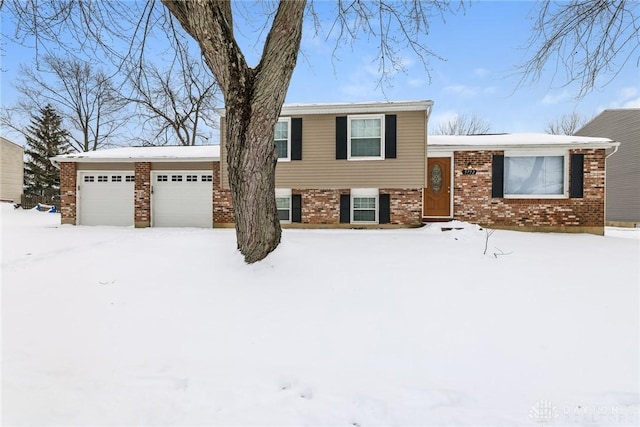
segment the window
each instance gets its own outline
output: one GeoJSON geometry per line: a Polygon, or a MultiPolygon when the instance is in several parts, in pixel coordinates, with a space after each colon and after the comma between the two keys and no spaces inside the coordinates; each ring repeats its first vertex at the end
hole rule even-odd
{"type": "Polygon", "coordinates": [[[378,223],[378,189],[353,189],[351,192],[351,223],[378,223]]]}
{"type": "Polygon", "coordinates": [[[108,182],[108,176],[98,176],[97,181],[98,182],[108,182]]]}
{"type": "Polygon", "coordinates": [[[171,181],[174,182],[182,182],[183,180],[183,179],[182,175],[172,175],[171,177],[171,181]]]}
{"type": "Polygon", "coordinates": [[[135,176],[131,175],[127,175],[125,178],[125,182],[135,182],[135,176]]]}
{"type": "Polygon", "coordinates": [[[201,181],[204,182],[212,182],[212,175],[202,175],[201,177],[201,181]]]}
{"type": "Polygon", "coordinates": [[[279,220],[283,222],[291,222],[291,205],[292,207],[291,198],[291,189],[276,189],[276,205],[277,207],[279,220]]]}
{"type": "Polygon", "coordinates": [[[348,159],[352,160],[367,159],[384,159],[384,115],[378,115],[372,116],[369,115],[365,116],[348,116],[348,159]]]}
{"type": "Polygon", "coordinates": [[[196,182],[198,181],[197,177],[198,179],[197,175],[187,175],[186,177],[186,181],[189,182],[196,182]]]}
{"type": "Polygon", "coordinates": [[[122,182],[122,176],[114,175],[112,176],[111,177],[111,182],[122,182]]]}
{"type": "Polygon", "coordinates": [[[84,182],[94,182],[94,176],[84,176],[84,182]]]}
{"type": "Polygon", "coordinates": [[[567,175],[566,158],[565,154],[540,156],[526,155],[510,155],[506,153],[504,159],[504,197],[553,198],[567,197],[567,175]]]}
{"type": "Polygon", "coordinates": [[[166,175],[158,175],[157,178],[157,182],[167,182],[168,180],[168,176],[166,175]]]}
{"type": "Polygon", "coordinates": [[[274,137],[274,141],[276,148],[277,155],[279,160],[290,160],[290,118],[281,118],[275,125],[274,137]]]}

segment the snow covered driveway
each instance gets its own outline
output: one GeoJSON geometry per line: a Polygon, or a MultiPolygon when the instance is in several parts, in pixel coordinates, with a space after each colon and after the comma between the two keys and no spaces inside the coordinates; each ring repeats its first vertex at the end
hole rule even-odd
{"type": "Polygon", "coordinates": [[[636,231],[615,231],[616,237],[522,233],[497,231],[490,237],[488,254],[483,256],[486,232],[468,224],[464,229],[444,232],[434,226],[413,230],[285,230],[281,246],[263,262],[247,267],[235,250],[234,230],[152,229],[59,226],[59,215],[9,209],[2,206],[2,424],[52,426],[330,425],[351,426],[415,425],[636,425],[640,422],[639,365],[640,330],[639,301],[640,240],[636,231]]]}

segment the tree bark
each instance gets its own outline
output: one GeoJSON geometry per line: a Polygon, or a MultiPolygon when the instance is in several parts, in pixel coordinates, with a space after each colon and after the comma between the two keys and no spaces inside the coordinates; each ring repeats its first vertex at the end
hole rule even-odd
{"type": "Polygon", "coordinates": [[[229,1],[203,0],[162,0],[166,7],[178,20],[187,32],[199,43],[205,60],[215,76],[225,99],[226,117],[226,139],[228,170],[233,203],[238,248],[249,264],[263,259],[279,245],[281,233],[275,201],[275,170],[277,159],[273,137],[274,131],[296,62],[301,40],[303,15],[306,0],[281,1],[266,40],[260,63],[254,68],[249,68],[233,34],[231,7],[229,1]]]}

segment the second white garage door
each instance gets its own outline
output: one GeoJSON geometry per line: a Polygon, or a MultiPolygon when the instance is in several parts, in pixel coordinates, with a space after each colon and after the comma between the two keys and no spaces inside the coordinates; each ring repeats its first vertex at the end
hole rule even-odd
{"type": "Polygon", "coordinates": [[[213,219],[212,215],[213,207],[212,203],[213,181],[212,171],[152,171],[152,227],[198,227],[211,228],[213,219]]]}

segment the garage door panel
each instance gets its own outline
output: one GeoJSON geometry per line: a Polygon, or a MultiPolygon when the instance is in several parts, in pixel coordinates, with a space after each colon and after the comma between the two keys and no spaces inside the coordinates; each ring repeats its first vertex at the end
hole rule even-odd
{"type": "Polygon", "coordinates": [[[105,225],[130,226],[134,224],[134,175],[130,172],[111,172],[101,171],[99,172],[81,172],[78,180],[80,188],[79,195],[79,224],[84,225],[105,225]]]}
{"type": "Polygon", "coordinates": [[[152,225],[158,227],[201,227],[208,228],[212,227],[212,171],[159,171],[154,172],[152,202],[152,225]]]}

